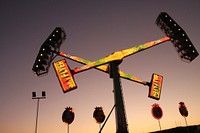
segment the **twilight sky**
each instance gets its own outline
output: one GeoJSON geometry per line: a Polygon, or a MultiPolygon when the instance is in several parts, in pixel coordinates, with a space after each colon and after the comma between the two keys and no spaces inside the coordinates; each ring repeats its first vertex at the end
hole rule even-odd
{"type": "MultiPolygon", "coordinates": [[[[75,112],[75,119],[70,126],[70,133],[82,133],[80,132],[94,133],[99,131],[99,126],[92,117],[95,106],[102,106],[107,116],[114,104],[113,87],[112,79],[106,74],[94,69],[89,70],[78,74],[74,76],[78,88],[65,94],[62,91],[52,66],[47,76],[40,77],[36,77],[31,70],[37,54],[41,45],[56,27],[64,27],[67,38],[61,47],[61,51],[93,61],[106,56],[116,51],[128,48],[164,37],[164,33],[155,25],[155,21],[159,13],[165,11],[185,30],[199,53],[200,53],[199,28],[200,30],[200,1],[196,0],[156,1],[157,0],[148,1],[142,0],[138,1],[126,0],[127,1],[113,0],[74,0],[56,1],[52,0],[44,1],[19,1],[0,0],[0,6],[1,18],[0,23],[1,29],[0,38],[1,42],[0,55],[1,67],[0,72],[1,76],[0,83],[0,133],[33,133],[35,128],[36,106],[36,101],[31,98],[32,91],[36,91],[37,95],[40,96],[42,91],[46,91],[47,95],[46,99],[40,101],[38,132],[58,133],[66,133],[66,127],[62,122],[62,114],[66,107],[71,106],[75,112]]],[[[164,78],[161,97],[159,101],[148,98],[148,87],[142,85],[125,79],[121,79],[129,131],[131,133],[140,133],[160,130],[159,129],[158,121],[153,118],[151,114],[151,104],[158,103],[163,110],[163,116],[160,122],[162,129],[172,128],[178,126],[185,126],[184,118],[180,114],[178,110],[178,103],[184,101],[189,111],[189,116],[187,117],[188,125],[193,125],[200,124],[199,104],[200,98],[200,86],[198,82],[200,81],[200,58],[198,57],[189,64],[181,61],[171,42],[166,42],[150,49],[141,52],[124,59],[120,66],[120,70],[134,75],[146,81],[150,81],[152,73],[162,74],[164,78]]],[[[102,132],[109,133],[116,132],[115,123],[115,114],[113,112],[102,132]]],[[[70,68],[80,67],[82,65],[67,59],[70,68]]],[[[54,61],[61,59],[61,57],[57,57],[54,61]]]]}

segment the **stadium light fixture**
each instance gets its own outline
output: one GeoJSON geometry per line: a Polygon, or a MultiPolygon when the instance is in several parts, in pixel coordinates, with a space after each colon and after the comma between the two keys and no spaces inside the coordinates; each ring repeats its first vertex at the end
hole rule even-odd
{"type": "Polygon", "coordinates": [[[34,73],[38,76],[42,75],[43,74],[48,73],[50,65],[52,61],[55,57],[59,51],[61,45],[65,39],[66,37],[65,31],[61,28],[60,27],[56,27],[54,30],[42,45],[37,56],[34,64],[32,69],[34,73]]]}
{"type": "Polygon", "coordinates": [[[183,61],[190,62],[196,58],[199,54],[193,45],[189,38],[185,32],[166,12],[161,12],[157,18],[156,21],[156,23],[167,36],[170,37],[171,42],[175,45],[174,46],[180,57],[183,61]]]}

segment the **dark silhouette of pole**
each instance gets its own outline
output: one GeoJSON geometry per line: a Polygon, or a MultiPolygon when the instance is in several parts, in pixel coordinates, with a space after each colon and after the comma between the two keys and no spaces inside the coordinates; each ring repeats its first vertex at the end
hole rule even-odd
{"type": "Polygon", "coordinates": [[[38,124],[39,110],[39,105],[40,99],[45,99],[46,98],[46,94],[43,90],[42,95],[42,97],[36,97],[36,92],[32,92],[32,99],[37,99],[37,107],[36,116],[35,129],[35,133],[37,133],[38,124]]]}
{"type": "Polygon", "coordinates": [[[36,118],[35,129],[35,133],[37,133],[37,129],[38,119],[39,105],[39,101],[40,99],[38,97],[37,102],[37,109],[36,118]]]}
{"type": "Polygon", "coordinates": [[[67,133],[69,133],[69,124],[67,124],[67,133]]]}
{"type": "Polygon", "coordinates": [[[161,127],[160,120],[158,120],[160,130],[161,132],[161,127]]]}
{"type": "Polygon", "coordinates": [[[101,133],[101,132],[105,125],[110,116],[112,112],[115,107],[115,105],[114,105],[111,110],[105,121],[100,129],[99,133],[101,133]]]}
{"type": "Polygon", "coordinates": [[[118,65],[119,67],[119,64],[123,61],[121,60],[117,60],[110,63],[110,77],[113,78],[114,90],[115,109],[116,121],[116,131],[117,129],[116,133],[128,133],[128,129],[127,125],[126,116],[124,105],[123,97],[122,92],[120,79],[119,70],[118,65]]]}
{"type": "Polygon", "coordinates": [[[187,132],[190,133],[189,130],[187,122],[186,117],[184,117],[187,129],[187,132]]]}

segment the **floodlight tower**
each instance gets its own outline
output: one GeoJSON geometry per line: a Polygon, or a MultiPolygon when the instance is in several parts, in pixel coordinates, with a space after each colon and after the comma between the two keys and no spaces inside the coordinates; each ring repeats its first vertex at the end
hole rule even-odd
{"type": "Polygon", "coordinates": [[[40,99],[46,99],[46,92],[44,91],[42,91],[42,96],[37,97],[36,94],[36,92],[32,92],[32,99],[37,99],[37,107],[36,120],[35,129],[35,133],[37,133],[37,126],[38,122],[39,110],[39,103],[40,99]]]}

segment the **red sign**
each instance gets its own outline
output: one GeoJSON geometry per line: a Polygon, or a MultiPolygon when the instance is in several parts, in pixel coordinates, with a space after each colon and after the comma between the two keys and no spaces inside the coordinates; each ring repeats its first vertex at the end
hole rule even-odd
{"type": "Polygon", "coordinates": [[[187,117],[188,115],[188,111],[184,103],[185,102],[180,102],[179,105],[179,110],[180,114],[184,117],[187,117]]]}
{"type": "Polygon", "coordinates": [[[154,118],[158,120],[162,118],[163,114],[163,112],[159,105],[157,104],[153,104],[152,107],[152,111],[151,111],[154,118]]]}
{"type": "Polygon", "coordinates": [[[153,74],[152,76],[151,83],[149,87],[150,87],[149,90],[149,97],[154,99],[159,100],[160,98],[162,85],[163,77],[157,74],[153,74]]]}
{"type": "Polygon", "coordinates": [[[103,111],[102,107],[96,107],[94,112],[93,115],[93,116],[98,124],[101,124],[105,119],[105,115],[103,111]]]}
{"type": "Polygon", "coordinates": [[[75,115],[72,108],[71,107],[67,107],[63,113],[62,115],[62,119],[64,123],[71,124],[73,122],[75,115]]]}
{"type": "Polygon", "coordinates": [[[54,62],[53,65],[55,70],[61,86],[63,90],[64,94],[65,93],[69,91],[77,88],[77,86],[75,82],[72,73],[71,75],[71,71],[68,65],[67,64],[66,60],[62,59],[64,60],[57,61],[59,62],[54,62]]]}

